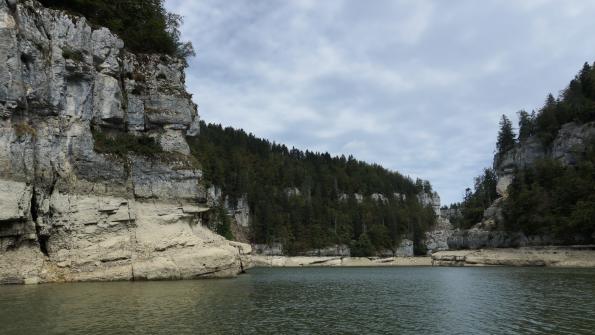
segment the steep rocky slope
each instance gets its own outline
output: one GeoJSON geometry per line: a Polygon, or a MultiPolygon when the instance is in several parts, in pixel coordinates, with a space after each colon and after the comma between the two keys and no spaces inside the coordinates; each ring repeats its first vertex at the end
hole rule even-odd
{"type": "Polygon", "coordinates": [[[506,191],[512,180],[512,175],[515,169],[526,167],[531,165],[540,159],[547,158],[553,159],[558,161],[565,165],[575,165],[581,156],[585,154],[588,145],[595,137],[595,123],[593,122],[582,124],[572,122],[563,125],[550,145],[544,145],[537,136],[532,136],[518,144],[512,149],[508,151],[501,156],[496,155],[494,158],[494,168],[498,175],[498,184],[497,189],[500,194],[505,197],[507,195],[506,191]]]}
{"type": "Polygon", "coordinates": [[[45,8],[33,0],[20,2],[0,0],[0,283],[105,280],[172,279],[235,275],[248,265],[250,249],[247,245],[228,241],[203,227],[206,193],[201,183],[201,171],[190,157],[186,136],[196,136],[198,118],[196,106],[184,86],[184,61],[166,56],[133,54],[126,51],[122,41],[106,28],[92,27],[84,18],[45,8]],[[110,151],[109,145],[119,141],[153,144],[154,153],[144,150],[110,151]],[[114,140],[98,151],[97,140],[103,138],[114,140]]]}
{"type": "Polygon", "coordinates": [[[526,235],[520,232],[499,231],[497,223],[502,221],[502,201],[508,197],[508,189],[512,182],[516,170],[531,166],[540,159],[551,159],[559,162],[564,166],[575,165],[586,152],[590,143],[595,139],[595,123],[591,122],[580,124],[572,122],[563,125],[549,145],[545,145],[537,136],[531,136],[517,144],[511,149],[500,155],[495,155],[493,166],[498,176],[497,191],[500,197],[494,201],[492,205],[484,211],[483,220],[470,229],[455,231],[448,240],[449,249],[505,248],[548,245],[562,243],[550,235],[526,235]]]}

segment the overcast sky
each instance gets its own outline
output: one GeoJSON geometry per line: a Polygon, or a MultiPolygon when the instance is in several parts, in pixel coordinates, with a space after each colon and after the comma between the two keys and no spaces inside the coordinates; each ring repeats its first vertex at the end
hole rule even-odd
{"type": "Polygon", "coordinates": [[[243,129],[258,136],[299,148],[354,156],[359,159],[377,163],[406,175],[430,180],[446,204],[461,200],[464,190],[484,168],[490,166],[500,117],[503,113],[514,116],[519,109],[531,110],[541,106],[548,92],[558,94],[586,61],[595,61],[595,1],[544,1],[540,0],[454,1],[267,0],[166,0],[168,10],[184,15],[183,38],[192,41],[197,52],[187,71],[187,86],[199,108],[199,114],[203,120],[243,129]]]}

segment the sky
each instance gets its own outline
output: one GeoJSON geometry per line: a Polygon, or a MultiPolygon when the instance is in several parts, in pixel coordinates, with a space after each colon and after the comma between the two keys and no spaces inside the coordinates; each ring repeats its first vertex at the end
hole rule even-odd
{"type": "Polygon", "coordinates": [[[558,94],[576,74],[584,62],[595,61],[595,1],[499,0],[432,0],[368,0],[202,0],[196,1],[166,0],[167,10],[183,15],[182,38],[192,42],[198,55],[190,60],[186,74],[187,86],[199,108],[201,120],[243,129],[260,137],[305,150],[353,155],[358,159],[379,164],[408,176],[430,180],[445,204],[461,201],[465,188],[472,186],[474,177],[492,164],[499,119],[504,113],[516,121],[516,111],[539,109],[548,93],[558,94]]]}

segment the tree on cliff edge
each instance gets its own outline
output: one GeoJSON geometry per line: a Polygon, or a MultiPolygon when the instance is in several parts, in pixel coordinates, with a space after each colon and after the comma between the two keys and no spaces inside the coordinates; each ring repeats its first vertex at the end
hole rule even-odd
{"type": "Polygon", "coordinates": [[[515,138],[516,136],[513,129],[512,123],[506,115],[502,115],[500,123],[500,129],[498,135],[497,144],[497,148],[498,154],[502,154],[509,150],[513,148],[515,144],[515,138]]]}

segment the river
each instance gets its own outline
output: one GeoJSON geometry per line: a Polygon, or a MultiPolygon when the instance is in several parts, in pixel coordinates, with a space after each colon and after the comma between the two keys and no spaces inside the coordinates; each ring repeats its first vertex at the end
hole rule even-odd
{"type": "Polygon", "coordinates": [[[255,268],[235,279],[147,282],[84,283],[0,287],[0,334],[591,334],[595,333],[595,269],[529,268],[506,268],[385,267],[381,268],[255,268]]]}

